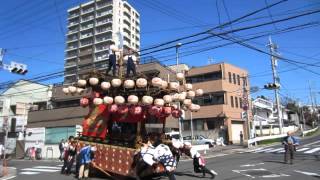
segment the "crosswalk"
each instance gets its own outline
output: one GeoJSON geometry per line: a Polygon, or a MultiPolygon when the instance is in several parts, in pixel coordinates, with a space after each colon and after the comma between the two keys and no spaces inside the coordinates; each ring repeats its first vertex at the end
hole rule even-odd
{"type": "Polygon", "coordinates": [[[33,166],[35,167],[21,169],[19,174],[22,175],[35,175],[43,173],[52,173],[57,172],[61,170],[61,165],[56,165],[58,166],[33,166]]]}
{"type": "MultiPolygon", "coordinates": [[[[249,152],[254,153],[284,153],[285,151],[283,147],[262,147],[254,150],[250,150],[249,152]]],[[[310,154],[310,155],[315,154],[320,155],[320,148],[319,146],[317,147],[298,147],[296,151],[297,153],[310,154]]]]}

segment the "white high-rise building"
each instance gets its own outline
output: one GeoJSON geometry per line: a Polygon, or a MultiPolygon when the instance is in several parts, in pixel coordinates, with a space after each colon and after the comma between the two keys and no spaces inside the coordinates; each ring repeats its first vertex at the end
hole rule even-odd
{"type": "Polygon", "coordinates": [[[105,70],[108,66],[109,47],[111,43],[115,43],[115,45],[125,50],[129,48],[139,51],[140,47],[140,15],[127,1],[121,0],[93,0],[84,4],[68,9],[68,31],[66,35],[65,66],[65,74],[64,79],[66,84],[74,82],[80,77],[84,76],[93,69],[100,70],[105,70]]]}

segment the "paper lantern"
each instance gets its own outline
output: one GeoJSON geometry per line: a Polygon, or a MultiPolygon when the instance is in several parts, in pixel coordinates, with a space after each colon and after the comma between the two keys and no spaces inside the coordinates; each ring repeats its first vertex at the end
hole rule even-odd
{"type": "Polygon", "coordinates": [[[125,101],[124,97],[120,96],[116,96],[114,99],[115,104],[119,104],[118,105],[126,103],[125,102],[125,101]]]}
{"type": "Polygon", "coordinates": [[[186,112],[188,110],[188,106],[183,105],[181,109],[185,110],[186,112]]]}
{"type": "Polygon", "coordinates": [[[61,90],[66,94],[70,93],[69,92],[69,88],[66,87],[61,90]]]}
{"type": "Polygon", "coordinates": [[[104,104],[112,104],[113,102],[113,98],[108,96],[106,96],[103,98],[104,104]]]}
{"type": "Polygon", "coordinates": [[[94,98],[93,103],[96,105],[101,105],[103,102],[104,101],[100,98],[94,98]]]}
{"type": "Polygon", "coordinates": [[[118,105],[114,104],[113,103],[110,107],[109,112],[114,113],[116,113],[118,110],[118,105]]]}
{"type": "Polygon", "coordinates": [[[172,100],[174,101],[178,101],[179,99],[179,95],[180,94],[176,93],[172,95],[172,100]]]}
{"type": "Polygon", "coordinates": [[[135,84],[136,83],[132,80],[125,80],[124,85],[125,88],[129,89],[134,88],[135,84]]]}
{"type": "Polygon", "coordinates": [[[124,114],[128,113],[129,109],[128,110],[128,106],[124,105],[122,105],[118,107],[118,111],[116,111],[120,114],[124,114]]]}
{"type": "Polygon", "coordinates": [[[77,91],[76,89],[77,93],[81,94],[84,90],[83,88],[77,88],[77,91]]]}
{"type": "Polygon", "coordinates": [[[192,112],[196,112],[200,110],[200,106],[196,104],[191,104],[189,107],[190,111],[192,112]]]}
{"type": "Polygon", "coordinates": [[[185,87],[185,89],[189,91],[190,90],[192,90],[193,86],[192,84],[188,83],[184,85],[185,87]]]}
{"type": "Polygon", "coordinates": [[[162,87],[162,79],[158,77],[154,77],[152,80],[152,85],[155,87],[162,87]]]}
{"type": "Polygon", "coordinates": [[[142,107],[140,106],[134,106],[130,107],[130,111],[129,109],[130,114],[135,115],[140,115],[142,112],[142,107]]]}
{"type": "Polygon", "coordinates": [[[77,88],[74,86],[69,86],[68,88],[70,93],[72,93],[72,94],[77,92],[77,88]]]}
{"type": "Polygon", "coordinates": [[[146,105],[151,105],[153,102],[153,98],[150,96],[143,96],[142,101],[143,104],[146,105]]]}
{"type": "MultiPolygon", "coordinates": [[[[134,55],[131,55],[132,60],[135,62],[137,59],[138,58],[134,55]]],[[[127,55],[128,56],[124,56],[124,61],[128,61],[129,56],[127,55]]]]}
{"type": "Polygon", "coordinates": [[[117,49],[116,45],[110,45],[109,49],[110,47],[110,50],[115,51],[117,51],[117,49]]]}
{"type": "Polygon", "coordinates": [[[151,115],[158,116],[162,113],[162,107],[156,106],[151,106],[151,108],[149,108],[149,112],[151,115]]]}
{"type": "Polygon", "coordinates": [[[178,97],[178,100],[182,102],[186,99],[186,95],[182,93],[180,93],[178,97]]]}
{"type": "Polygon", "coordinates": [[[84,98],[84,97],[80,99],[80,105],[83,107],[85,107],[89,105],[89,99],[88,98],[84,98]]]}
{"type": "Polygon", "coordinates": [[[182,112],[179,110],[173,110],[172,112],[172,116],[175,118],[179,118],[181,116],[182,112]]]}
{"type": "Polygon", "coordinates": [[[171,106],[173,110],[178,109],[178,105],[176,104],[172,104],[171,106]]]}
{"type": "Polygon", "coordinates": [[[182,73],[178,73],[177,72],[176,77],[179,81],[182,81],[184,78],[184,74],[182,73]]]}
{"type": "Polygon", "coordinates": [[[203,89],[197,89],[195,92],[196,96],[202,96],[204,92],[203,93],[203,89]]]}
{"type": "Polygon", "coordinates": [[[190,106],[192,103],[191,99],[185,99],[183,102],[184,105],[186,106],[190,106]]]}
{"type": "Polygon", "coordinates": [[[98,84],[99,83],[99,79],[94,77],[91,77],[89,80],[90,85],[94,86],[98,84]]]}
{"type": "Polygon", "coordinates": [[[172,111],[172,108],[170,106],[166,106],[164,107],[163,108],[163,113],[166,117],[167,116],[171,115],[172,111]]]}
{"type": "Polygon", "coordinates": [[[83,79],[79,79],[77,83],[78,86],[81,87],[85,87],[87,83],[87,81],[83,79]]]}
{"type": "Polygon", "coordinates": [[[191,99],[195,97],[195,92],[193,91],[188,91],[187,93],[187,97],[191,99]]]}
{"type": "Polygon", "coordinates": [[[122,83],[123,82],[119,79],[112,79],[111,84],[113,87],[120,87],[122,83]]]}
{"type": "Polygon", "coordinates": [[[154,100],[154,104],[159,107],[165,106],[164,105],[164,100],[159,98],[158,98],[154,100]]]}
{"type": "Polygon", "coordinates": [[[166,95],[162,97],[164,98],[163,99],[165,103],[171,103],[172,101],[172,96],[170,95],[166,95]]]}
{"type": "Polygon", "coordinates": [[[144,78],[138,78],[136,81],[136,86],[139,88],[143,88],[147,87],[147,80],[144,78]]]}
{"type": "Polygon", "coordinates": [[[166,81],[162,81],[162,86],[161,87],[162,89],[166,89],[168,86],[168,82],[166,81]]]}
{"type": "Polygon", "coordinates": [[[111,86],[110,82],[102,82],[101,85],[102,90],[109,90],[111,86]]]}
{"type": "Polygon", "coordinates": [[[131,104],[137,104],[139,100],[139,98],[135,95],[132,95],[128,96],[128,103],[131,104]]]}
{"type": "Polygon", "coordinates": [[[173,90],[178,91],[179,89],[179,83],[177,82],[170,82],[169,85],[170,90],[173,90]]]}

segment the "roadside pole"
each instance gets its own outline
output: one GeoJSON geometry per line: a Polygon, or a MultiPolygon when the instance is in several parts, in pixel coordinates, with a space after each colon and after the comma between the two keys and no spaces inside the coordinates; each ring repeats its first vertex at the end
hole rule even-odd
{"type": "Polygon", "coordinates": [[[247,85],[247,76],[241,77],[243,80],[243,103],[242,107],[244,111],[243,113],[242,113],[244,117],[242,117],[245,121],[246,122],[247,134],[247,144],[248,148],[250,147],[250,143],[249,142],[251,138],[250,127],[249,116],[248,111],[249,107],[248,92],[247,87],[246,89],[247,85]]]}

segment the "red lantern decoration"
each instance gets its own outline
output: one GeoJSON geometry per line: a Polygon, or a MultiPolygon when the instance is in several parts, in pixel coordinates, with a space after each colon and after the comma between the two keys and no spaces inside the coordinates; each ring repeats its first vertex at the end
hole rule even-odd
{"type": "Polygon", "coordinates": [[[112,113],[116,113],[118,110],[118,105],[114,104],[113,103],[110,107],[109,112],[112,113]]]}
{"type": "Polygon", "coordinates": [[[129,109],[128,110],[128,106],[124,105],[121,105],[118,109],[118,113],[120,114],[124,114],[128,113],[129,109]]]}
{"type": "Polygon", "coordinates": [[[167,118],[172,112],[172,108],[169,106],[165,106],[167,107],[163,107],[163,113],[167,118]]]}
{"type": "Polygon", "coordinates": [[[142,107],[140,106],[134,106],[130,107],[130,108],[129,112],[130,110],[130,114],[135,115],[141,115],[142,113],[142,107]]]}
{"type": "Polygon", "coordinates": [[[182,114],[183,113],[179,110],[173,110],[172,112],[172,116],[175,118],[179,118],[182,114]]]}
{"type": "Polygon", "coordinates": [[[89,99],[84,97],[80,99],[80,105],[83,107],[87,107],[89,104],[89,99]]]}

